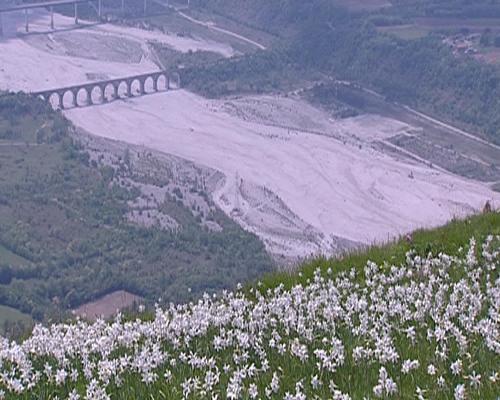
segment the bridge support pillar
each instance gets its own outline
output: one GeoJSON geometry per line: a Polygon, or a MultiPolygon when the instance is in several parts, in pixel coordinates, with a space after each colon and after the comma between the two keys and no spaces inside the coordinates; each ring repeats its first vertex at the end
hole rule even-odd
{"type": "Polygon", "coordinates": [[[152,77],[153,81],[153,90],[154,92],[158,92],[158,81],[159,77],[154,77],[154,76],[152,77]]]}
{"type": "Polygon", "coordinates": [[[51,30],[54,30],[55,29],[54,20],[54,15],[53,6],[51,6],[50,9],[51,20],[50,25],[51,30]]]}
{"type": "Polygon", "coordinates": [[[105,90],[106,86],[104,85],[103,85],[99,86],[99,87],[101,91],[101,101],[102,103],[106,103],[107,101],[107,99],[105,95],[105,90]]]}
{"type": "Polygon", "coordinates": [[[132,97],[132,90],[131,85],[132,87],[132,82],[128,80],[126,82],[127,89],[126,90],[126,94],[128,97],[132,97]]]}
{"type": "Polygon", "coordinates": [[[145,90],[145,79],[141,79],[139,80],[140,84],[140,95],[144,95],[146,93],[145,90]]]}
{"type": "Polygon", "coordinates": [[[25,9],[25,30],[27,34],[29,31],[29,22],[28,9],[25,9]]]}
{"type": "Polygon", "coordinates": [[[166,76],[166,89],[167,91],[170,90],[170,76],[166,76]]]}
{"type": "Polygon", "coordinates": [[[113,90],[113,99],[118,99],[119,97],[118,90],[118,86],[120,85],[116,84],[112,84],[113,90]]]}
{"type": "Polygon", "coordinates": [[[87,97],[86,101],[87,105],[93,105],[92,94],[92,87],[88,87],[87,89],[86,87],[86,93],[87,97]]]}
{"type": "Polygon", "coordinates": [[[78,101],[78,89],[74,90],[72,90],[72,105],[73,107],[77,107],[79,106],[78,101]]]}
{"type": "Polygon", "coordinates": [[[78,3],[74,3],[74,14],[75,24],[77,25],[79,24],[78,15],[78,3]]]}
{"type": "Polygon", "coordinates": [[[64,94],[63,92],[59,92],[57,93],[58,97],[58,103],[59,109],[63,110],[64,108],[64,104],[63,97],[64,99],[64,94]]]}

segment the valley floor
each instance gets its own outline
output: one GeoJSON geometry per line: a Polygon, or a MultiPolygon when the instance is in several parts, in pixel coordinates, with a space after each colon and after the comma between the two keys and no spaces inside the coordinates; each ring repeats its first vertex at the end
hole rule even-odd
{"type": "Polygon", "coordinates": [[[330,120],[328,116],[299,100],[271,96],[224,100],[207,100],[186,91],[180,90],[126,101],[119,101],[100,107],[68,110],[66,114],[77,126],[98,135],[164,151],[222,172],[226,177],[223,184],[212,193],[215,201],[226,213],[262,238],[272,253],[288,256],[302,256],[312,253],[342,251],[357,244],[381,241],[419,227],[442,224],[454,216],[462,216],[481,208],[486,200],[500,197],[484,185],[463,179],[423,164],[395,159],[372,147],[369,141],[374,138],[389,137],[411,130],[410,126],[391,119],[370,115],[337,121],[330,120]],[[139,123],[148,129],[137,129],[139,123]],[[352,139],[354,132],[359,140],[352,139]]]}
{"type": "MultiPolygon", "coordinates": [[[[411,136],[416,127],[388,117],[368,113],[355,118],[333,119],[326,113],[295,97],[268,96],[207,100],[182,89],[138,98],[116,101],[107,105],[66,110],[65,114],[76,126],[92,134],[143,146],[179,157],[222,173],[224,178],[211,194],[216,204],[242,226],[256,233],[264,242],[269,252],[284,263],[313,254],[335,254],[362,244],[381,242],[419,227],[439,225],[455,216],[462,216],[481,209],[487,200],[500,203],[500,194],[494,192],[485,184],[457,176],[431,165],[424,159],[403,157],[390,149],[374,145],[378,141],[400,136],[411,136]]],[[[157,69],[148,41],[158,41],[179,51],[202,49],[217,52],[226,57],[235,53],[230,45],[206,40],[200,37],[186,37],[125,27],[106,25],[76,30],[71,29],[72,19],[57,15],[56,26],[69,29],[47,34],[48,16],[42,13],[33,16],[34,35],[21,35],[22,15],[13,15],[6,23],[8,36],[1,41],[0,88],[14,90],[39,90],[109,77],[124,76],[157,69]]]]}

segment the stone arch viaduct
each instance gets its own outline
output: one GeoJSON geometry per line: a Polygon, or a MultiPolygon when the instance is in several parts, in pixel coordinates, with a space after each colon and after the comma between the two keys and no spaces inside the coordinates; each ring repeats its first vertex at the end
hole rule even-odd
{"type": "Polygon", "coordinates": [[[82,84],[59,88],[36,92],[31,93],[34,95],[41,98],[46,101],[50,101],[54,97],[57,108],[65,109],[64,99],[66,94],[71,93],[71,106],[73,107],[97,105],[109,102],[105,94],[107,89],[111,89],[111,99],[115,100],[120,98],[119,91],[120,86],[125,86],[125,97],[136,97],[165,90],[175,89],[180,87],[180,75],[176,72],[158,71],[139,75],[82,84]],[[100,102],[95,103],[92,97],[92,93],[97,89],[99,93],[100,102]],[[80,93],[85,93],[85,104],[79,104],[78,99],[80,93]],[[152,83],[152,92],[146,92],[146,85],[148,81],[152,83]],[[138,83],[138,91],[136,94],[132,93],[132,87],[134,83],[138,83]],[[164,88],[160,88],[160,82],[163,77],[165,84],[164,88]]]}

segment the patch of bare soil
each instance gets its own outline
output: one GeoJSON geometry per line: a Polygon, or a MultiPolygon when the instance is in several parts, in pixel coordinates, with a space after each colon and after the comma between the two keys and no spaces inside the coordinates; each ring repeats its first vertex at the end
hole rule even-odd
{"type": "Polygon", "coordinates": [[[210,168],[193,163],[184,159],[152,150],[144,147],[93,136],[79,130],[77,138],[85,147],[90,155],[90,161],[113,168],[117,172],[113,182],[128,188],[135,187],[140,191],[140,195],[133,201],[129,202],[129,211],[126,216],[130,222],[145,227],[158,227],[162,229],[176,231],[181,227],[176,215],[170,215],[164,205],[166,200],[179,202],[195,216],[201,225],[214,232],[222,231],[222,227],[208,217],[216,208],[215,203],[244,228],[258,235],[264,243],[270,255],[281,265],[286,266],[294,263],[306,256],[325,252],[337,254],[355,247],[360,244],[339,237],[327,236],[295,215],[278,196],[264,186],[256,185],[247,180],[228,177],[210,168]]]}
{"type": "MultiPolygon", "coordinates": [[[[312,253],[332,255],[356,243],[368,244],[386,240],[420,227],[434,226],[483,206],[486,198],[495,203],[497,195],[485,186],[428,166],[428,162],[413,155],[410,162],[399,157],[404,149],[396,148],[398,156],[394,158],[376,148],[376,144],[401,134],[425,135],[429,131],[419,122],[414,124],[416,116],[409,120],[379,116],[365,116],[336,120],[320,110],[312,110],[302,101],[285,97],[254,96],[250,98],[207,100],[183,90],[143,97],[135,101],[110,103],[106,106],[74,109],[65,113],[75,124],[97,135],[155,149],[218,171],[223,179],[212,191],[207,184],[207,193],[218,207],[247,229],[257,234],[264,242],[269,252],[277,257],[306,257],[312,253]]],[[[484,144],[460,134],[461,141],[468,140],[467,148],[482,146],[482,158],[489,157],[484,144]]]]}
{"type": "Polygon", "coordinates": [[[476,54],[474,57],[480,61],[491,64],[495,64],[496,65],[500,64],[500,48],[496,48],[492,49],[488,49],[487,51],[480,53],[476,54]]]}
{"type": "Polygon", "coordinates": [[[493,165],[484,162],[477,158],[460,153],[451,146],[446,147],[436,144],[415,135],[398,135],[389,139],[389,142],[415,155],[425,159],[431,164],[446,166],[446,169],[458,175],[477,180],[489,182],[494,181],[500,177],[500,171],[493,165]]]}
{"type": "Polygon", "coordinates": [[[119,290],[106,295],[97,300],[84,304],[72,311],[74,315],[87,320],[95,320],[99,318],[109,319],[119,312],[123,310],[131,308],[142,303],[143,299],[140,297],[123,290],[119,290]]]}

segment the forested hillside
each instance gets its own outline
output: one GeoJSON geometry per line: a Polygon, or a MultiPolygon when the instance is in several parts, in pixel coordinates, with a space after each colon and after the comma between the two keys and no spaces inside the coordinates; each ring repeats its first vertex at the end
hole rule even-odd
{"type": "MultiPolygon", "coordinates": [[[[138,186],[145,181],[130,173],[130,157],[126,151],[119,166],[109,165],[103,161],[90,160],[89,153],[70,136],[72,128],[60,113],[52,111],[49,105],[22,94],[0,96],[0,244],[0,304],[7,305],[29,314],[38,320],[63,317],[68,310],[97,297],[116,290],[126,290],[149,301],[185,301],[202,293],[233,287],[236,283],[254,279],[273,266],[261,242],[253,235],[244,231],[216,208],[202,218],[182,203],[180,189],[160,200],[158,215],[168,214],[179,225],[173,230],[155,224],[148,226],[137,225],[127,218],[131,202],[144,201],[138,186]],[[128,179],[138,179],[136,184],[119,184],[128,179]],[[210,224],[223,229],[208,230],[210,224]]],[[[135,212],[146,214],[153,212],[149,206],[135,212]]]]}
{"type": "MultiPolygon", "coordinates": [[[[500,67],[493,65],[486,65],[471,57],[456,57],[442,41],[442,37],[435,33],[413,40],[406,40],[377,30],[375,22],[389,18],[399,18],[403,20],[416,13],[426,13],[447,8],[458,10],[465,15],[472,9],[479,10],[477,4],[468,2],[434,2],[430,1],[402,2],[400,6],[373,13],[351,13],[330,1],[316,0],[309,2],[290,0],[279,2],[241,2],[241,7],[229,7],[226,0],[199,0],[194,3],[204,8],[279,34],[285,38],[283,48],[272,50],[276,56],[265,53],[250,55],[245,58],[195,69],[189,69],[185,72],[187,85],[207,95],[219,95],[243,91],[264,91],[277,90],[307,76],[313,79],[319,73],[338,79],[354,81],[377,91],[391,99],[415,107],[468,129],[495,142],[500,143],[500,67]]],[[[480,6],[500,11],[500,5],[495,2],[483,2],[480,6]]]]}

